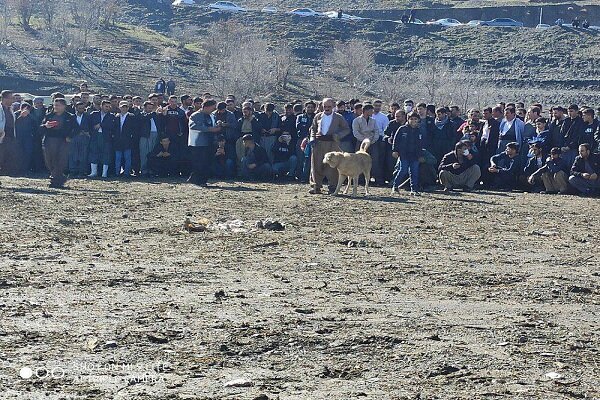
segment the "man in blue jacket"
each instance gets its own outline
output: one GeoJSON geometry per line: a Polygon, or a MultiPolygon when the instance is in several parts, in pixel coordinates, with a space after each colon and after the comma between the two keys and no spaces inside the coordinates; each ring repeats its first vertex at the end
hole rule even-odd
{"type": "Polygon", "coordinates": [[[499,190],[508,191],[513,190],[516,186],[518,177],[522,172],[524,167],[522,159],[519,155],[519,146],[517,142],[509,142],[506,147],[504,152],[491,157],[490,162],[491,166],[488,169],[492,176],[493,181],[492,188],[499,190]]]}
{"type": "Polygon", "coordinates": [[[398,159],[395,169],[392,185],[392,194],[396,193],[406,176],[410,174],[411,195],[418,195],[419,191],[419,160],[422,150],[422,134],[420,130],[419,125],[421,119],[418,113],[414,112],[408,116],[408,124],[399,128],[394,138],[392,146],[392,156],[398,159]]]}
{"type": "Polygon", "coordinates": [[[98,168],[102,165],[102,177],[107,179],[109,167],[112,157],[112,143],[113,132],[116,127],[116,117],[110,112],[111,104],[107,99],[101,102],[101,111],[93,111],[90,115],[90,124],[92,130],[90,140],[90,151],[89,158],[91,165],[91,174],[87,176],[91,178],[98,176],[98,168]]]}
{"type": "Polygon", "coordinates": [[[543,183],[545,190],[540,192],[543,194],[554,194],[558,193],[565,194],[568,192],[568,181],[569,165],[561,157],[561,150],[559,147],[551,148],[550,156],[542,167],[533,172],[528,178],[529,184],[534,185],[536,180],[540,178],[543,183]]]}

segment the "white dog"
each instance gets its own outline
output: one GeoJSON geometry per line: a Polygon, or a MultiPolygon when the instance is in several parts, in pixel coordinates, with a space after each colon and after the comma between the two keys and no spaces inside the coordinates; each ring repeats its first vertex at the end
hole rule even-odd
{"type": "Polygon", "coordinates": [[[348,179],[348,183],[343,193],[347,194],[352,181],[353,187],[353,196],[357,195],[358,178],[363,173],[365,177],[365,195],[369,195],[368,191],[372,164],[371,156],[367,152],[371,143],[369,139],[365,139],[361,144],[359,149],[356,153],[334,152],[329,152],[325,154],[323,162],[338,170],[338,183],[334,195],[338,194],[346,176],[348,179]]]}

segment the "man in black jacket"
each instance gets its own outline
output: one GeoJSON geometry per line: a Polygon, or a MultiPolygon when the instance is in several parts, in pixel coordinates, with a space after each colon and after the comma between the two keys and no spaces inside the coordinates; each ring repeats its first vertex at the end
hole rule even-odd
{"type": "Polygon", "coordinates": [[[265,149],[254,141],[252,134],[247,134],[242,137],[245,149],[245,155],[242,159],[241,177],[244,179],[264,181],[272,180],[272,169],[265,149]]]}
{"type": "Polygon", "coordinates": [[[583,109],[582,116],[584,123],[583,136],[581,140],[583,143],[587,143],[591,145],[592,152],[597,151],[599,144],[597,141],[597,135],[599,131],[599,121],[595,119],[595,111],[591,108],[583,109]]]}
{"type": "Polygon", "coordinates": [[[89,114],[85,111],[86,109],[85,103],[81,102],[75,103],[75,118],[77,125],[77,132],[70,145],[69,164],[69,173],[75,176],[86,176],[89,168],[88,159],[90,138],[91,126],[91,120],[89,114]]]}
{"type": "Polygon", "coordinates": [[[463,188],[468,191],[472,190],[479,179],[481,175],[481,170],[479,166],[476,162],[476,158],[469,150],[467,143],[461,142],[456,143],[454,151],[445,154],[439,165],[439,179],[441,184],[445,187],[444,191],[450,191],[456,188],[463,188]]]}
{"type": "Polygon", "coordinates": [[[145,157],[147,160],[147,168],[150,173],[163,177],[172,176],[176,174],[177,160],[177,149],[171,144],[168,136],[163,136],[160,141],[145,157]]]}
{"type": "Polygon", "coordinates": [[[136,135],[136,131],[138,128],[137,121],[135,117],[132,113],[128,112],[129,108],[127,101],[123,101],[119,103],[120,112],[116,117],[116,122],[117,124],[114,130],[113,143],[115,154],[115,174],[120,177],[121,173],[121,168],[123,165],[123,172],[122,174],[125,178],[131,176],[132,158],[132,149],[133,139],[136,135]]]}
{"type": "Polygon", "coordinates": [[[108,176],[109,165],[112,157],[112,143],[113,132],[116,126],[115,116],[110,111],[111,105],[109,101],[103,100],[101,104],[101,111],[93,111],[90,115],[90,123],[92,127],[92,131],[90,141],[90,152],[89,157],[91,165],[91,174],[87,176],[91,178],[98,176],[98,168],[102,165],[102,177],[105,178],[108,176]]]}
{"type": "Polygon", "coordinates": [[[53,111],[45,117],[41,124],[43,137],[43,149],[47,168],[50,172],[50,187],[57,188],[63,188],[66,181],[64,172],[68,164],[69,145],[76,131],[76,124],[75,117],[71,114],[66,112],[67,103],[64,98],[56,98],[53,103],[53,111]]]}
{"type": "MultiPolygon", "coordinates": [[[[149,174],[148,155],[156,146],[159,138],[163,135],[164,131],[162,123],[163,119],[156,113],[154,104],[147,100],[144,104],[144,108],[139,118],[140,125],[139,128],[139,141],[140,169],[143,176],[149,174]]],[[[170,140],[169,141],[169,145],[171,145],[170,140]]]]}
{"type": "Polygon", "coordinates": [[[592,195],[597,193],[600,188],[600,154],[591,153],[591,147],[588,143],[578,146],[579,154],[576,158],[571,169],[571,175],[569,178],[569,182],[576,190],[584,195],[592,195]]]}
{"type": "Polygon", "coordinates": [[[568,108],[569,117],[564,120],[561,130],[561,134],[563,141],[561,150],[564,158],[567,163],[572,163],[576,158],[578,151],[578,146],[584,142],[582,142],[584,127],[584,122],[580,115],[578,105],[570,105],[568,108]]]}
{"type": "Polygon", "coordinates": [[[21,105],[20,110],[14,114],[15,122],[15,131],[16,143],[18,147],[18,156],[21,160],[20,165],[20,172],[26,176],[32,171],[33,167],[32,158],[34,137],[37,131],[39,125],[31,113],[31,104],[24,102],[21,105]]]}
{"type": "Polygon", "coordinates": [[[408,124],[399,128],[394,138],[392,146],[392,156],[397,158],[397,162],[394,173],[392,184],[392,194],[396,193],[401,184],[408,175],[410,176],[411,195],[418,195],[420,190],[419,185],[419,159],[422,153],[422,134],[419,127],[421,120],[418,113],[412,112],[408,117],[408,124]]]}

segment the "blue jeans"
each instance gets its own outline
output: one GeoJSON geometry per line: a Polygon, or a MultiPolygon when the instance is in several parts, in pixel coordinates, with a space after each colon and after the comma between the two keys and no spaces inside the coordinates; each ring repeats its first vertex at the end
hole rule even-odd
{"type": "Polygon", "coordinates": [[[297,162],[297,158],[295,155],[291,155],[288,161],[281,162],[277,162],[273,163],[272,168],[274,173],[278,176],[282,176],[286,175],[292,177],[293,177],[296,170],[297,162]]]}
{"type": "Polygon", "coordinates": [[[412,160],[402,160],[398,158],[395,168],[393,179],[393,188],[399,187],[407,176],[410,176],[410,183],[411,191],[419,191],[419,163],[418,159],[412,160]]]}
{"type": "Polygon", "coordinates": [[[217,162],[213,162],[212,168],[213,176],[222,179],[226,179],[234,177],[235,173],[235,161],[232,159],[226,159],[225,164],[221,164],[217,162]]]}
{"type": "Polygon", "coordinates": [[[124,169],[123,173],[127,176],[127,175],[131,174],[132,159],[131,154],[131,149],[120,151],[115,151],[115,174],[120,176],[122,163],[124,162],[124,169]]]}

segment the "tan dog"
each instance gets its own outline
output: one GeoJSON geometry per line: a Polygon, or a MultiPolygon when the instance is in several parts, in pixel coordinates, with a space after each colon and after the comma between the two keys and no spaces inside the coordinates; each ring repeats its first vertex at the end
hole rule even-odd
{"type": "Polygon", "coordinates": [[[346,176],[348,179],[348,183],[343,193],[347,194],[352,181],[353,186],[353,196],[357,195],[358,178],[363,173],[365,177],[365,195],[369,195],[368,191],[372,164],[371,156],[367,152],[371,143],[369,139],[365,139],[361,144],[360,148],[356,153],[336,152],[329,152],[325,154],[323,162],[338,170],[338,183],[334,195],[338,194],[346,176]]]}

